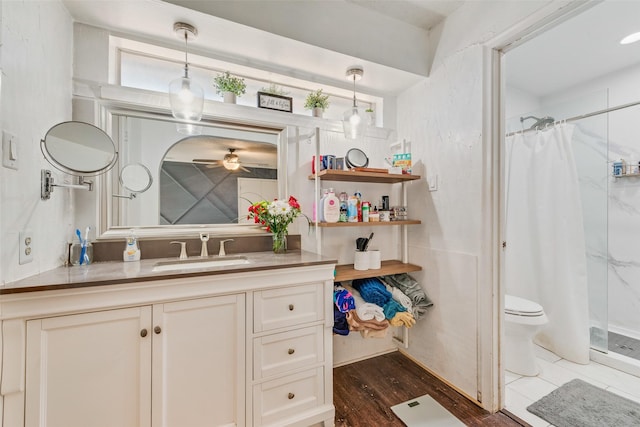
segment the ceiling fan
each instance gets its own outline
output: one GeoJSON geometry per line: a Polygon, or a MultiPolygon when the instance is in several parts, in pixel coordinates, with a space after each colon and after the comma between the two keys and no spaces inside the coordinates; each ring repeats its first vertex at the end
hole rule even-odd
{"type": "Polygon", "coordinates": [[[229,153],[226,154],[222,160],[202,159],[193,159],[193,163],[197,163],[211,165],[207,167],[217,167],[222,166],[226,169],[230,171],[235,171],[240,169],[246,172],[251,173],[251,171],[243,166],[240,162],[239,156],[235,153],[236,149],[232,148],[229,148],[229,153]]]}

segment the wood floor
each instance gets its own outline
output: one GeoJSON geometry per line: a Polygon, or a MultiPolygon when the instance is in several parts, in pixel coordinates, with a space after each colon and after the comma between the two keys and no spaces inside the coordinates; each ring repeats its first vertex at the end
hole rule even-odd
{"type": "Polygon", "coordinates": [[[334,403],[336,411],[335,427],[403,427],[404,423],[390,410],[392,406],[423,395],[428,394],[460,420],[468,426],[483,426],[510,427],[523,425],[502,413],[490,414],[479,407],[399,352],[398,351],[334,369],[334,403]]]}

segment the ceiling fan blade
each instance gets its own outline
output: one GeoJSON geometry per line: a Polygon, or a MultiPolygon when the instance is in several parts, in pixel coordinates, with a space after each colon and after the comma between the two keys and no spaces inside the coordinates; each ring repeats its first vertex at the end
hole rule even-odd
{"type": "Polygon", "coordinates": [[[251,171],[243,166],[240,166],[239,170],[240,169],[244,171],[244,172],[251,173],[251,171]]]}

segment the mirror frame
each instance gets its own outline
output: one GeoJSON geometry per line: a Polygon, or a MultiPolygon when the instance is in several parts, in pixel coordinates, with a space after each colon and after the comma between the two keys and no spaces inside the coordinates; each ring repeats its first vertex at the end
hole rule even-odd
{"type": "MultiPolygon", "coordinates": [[[[172,116],[169,109],[135,105],[130,103],[108,102],[98,101],[98,113],[99,121],[98,126],[108,134],[114,142],[119,153],[123,153],[119,136],[113,134],[119,131],[118,122],[118,117],[123,116],[161,120],[175,123],[204,124],[218,127],[237,128],[248,130],[252,129],[270,132],[277,136],[278,155],[277,162],[278,198],[288,197],[288,173],[287,169],[288,147],[288,124],[256,121],[250,120],[248,114],[232,118],[205,114],[200,122],[196,123],[177,120],[172,116]]],[[[179,237],[192,238],[198,236],[200,232],[207,232],[213,237],[218,236],[264,234],[264,230],[253,224],[200,224],[178,225],[128,226],[114,225],[113,210],[113,173],[115,168],[100,177],[96,187],[97,233],[97,240],[116,240],[126,238],[132,228],[138,237],[169,237],[174,238],[179,237]]],[[[120,154],[118,161],[123,160],[120,154]]]]}

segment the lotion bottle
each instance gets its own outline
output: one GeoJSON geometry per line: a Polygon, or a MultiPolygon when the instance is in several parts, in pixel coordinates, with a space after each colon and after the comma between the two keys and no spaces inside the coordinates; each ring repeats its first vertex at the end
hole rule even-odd
{"type": "Polygon", "coordinates": [[[340,200],[335,196],[334,189],[330,187],[328,194],[325,199],[323,206],[324,210],[323,214],[324,216],[324,220],[328,223],[335,223],[339,221],[340,215],[340,200]]]}
{"type": "Polygon", "coordinates": [[[328,195],[328,190],[323,188],[322,192],[322,196],[319,202],[318,209],[317,207],[318,215],[318,222],[325,222],[324,213],[324,205],[326,198],[328,195]]]}
{"type": "Polygon", "coordinates": [[[139,248],[137,240],[135,236],[134,230],[132,229],[127,237],[126,242],[125,249],[123,253],[123,259],[125,262],[132,261],[139,261],[141,256],[141,252],[139,248]]]}

